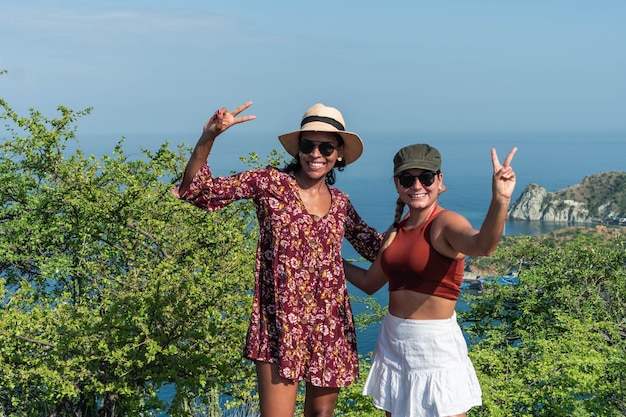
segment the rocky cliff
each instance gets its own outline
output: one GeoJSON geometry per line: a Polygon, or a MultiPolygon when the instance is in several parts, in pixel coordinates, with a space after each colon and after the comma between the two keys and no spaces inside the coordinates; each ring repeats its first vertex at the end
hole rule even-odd
{"type": "Polygon", "coordinates": [[[626,216],[626,172],[617,172],[613,171],[589,176],[584,178],[582,182],[555,192],[549,192],[544,188],[536,184],[528,185],[518,199],[509,208],[508,215],[510,220],[528,220],[554,222],[579,223],[603,222],[609,220],[614,220],[618,222],[626,216]]]}

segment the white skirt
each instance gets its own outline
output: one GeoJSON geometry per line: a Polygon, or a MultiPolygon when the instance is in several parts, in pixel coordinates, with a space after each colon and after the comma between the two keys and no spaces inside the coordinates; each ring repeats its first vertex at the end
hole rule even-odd
{"type": "Polygon", "coordinates": [[[471,408],[482,404],[481,396],[482,392],[473,366],[468,356],[467,345],[456,319],[456,313],[450,319],[440,320],[415,320],[399,318],[387,313],[380,328],[377,344],[372,359],[371,368],[362,394],[372,396],[374,405],[378,408],[390,412],[393,417],[441,417],[454,415],[466,412],[471,408]]]}

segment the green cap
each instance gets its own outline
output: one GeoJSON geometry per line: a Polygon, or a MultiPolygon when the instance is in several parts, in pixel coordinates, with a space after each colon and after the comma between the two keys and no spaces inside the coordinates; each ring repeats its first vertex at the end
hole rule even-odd
{"type": "Polygon", "coordinates": [[[439,171],[441,167],[441,155],[437,149],[426,144],[415,144],[404,147],[397,152],[393,159],[394,165],[394,175],[398,175],[402,171],[415,168],[433,171],[439,171]]]}

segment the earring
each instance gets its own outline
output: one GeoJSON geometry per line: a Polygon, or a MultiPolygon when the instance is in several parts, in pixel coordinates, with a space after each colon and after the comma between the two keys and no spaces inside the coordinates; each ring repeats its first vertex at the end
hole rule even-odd
{"type": "Polygon", "coordinates": [[[338,157],[337,159],[340,163],[343,159],[342,157],[338,157]]]}

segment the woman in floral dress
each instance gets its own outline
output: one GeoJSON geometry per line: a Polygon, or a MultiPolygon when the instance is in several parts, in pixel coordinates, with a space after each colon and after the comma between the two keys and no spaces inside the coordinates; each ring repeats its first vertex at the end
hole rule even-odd
{"type": "Polygon", "coordinates": [[[283,169],[271,167],[250,170],[226,177],[213,177],[207,159],[216,137],[233,125],[251,120],[256,116],[238,116],[253,103],[249,102],[233,110],[219,109],[204,125],[203,132],[192,154],[180,185],[173,190],[176,196],[206,210],[214,211],[240,199],[251,199],[255,202],[260,231],[256,260],[254,301],[243,355],[256,363],[261,412],[262,416],[294,416],[298,381],[306,381],[305,416],[332,416],[340,388],[351,384],[359,376],[355,331],[342,263],[341,246],[344,236],[363,257],[373,261],[381,244],[381,235],[362,220],[353,207],[347,195],[333,187],[336,167],[340,170],[360,157],[363,149],[362,141],[356,133],[346,132],[342,114],[336,109],[318,103],[306,111],[298,130],[279,136],[280,143],[296,160],[283,169]]]}

